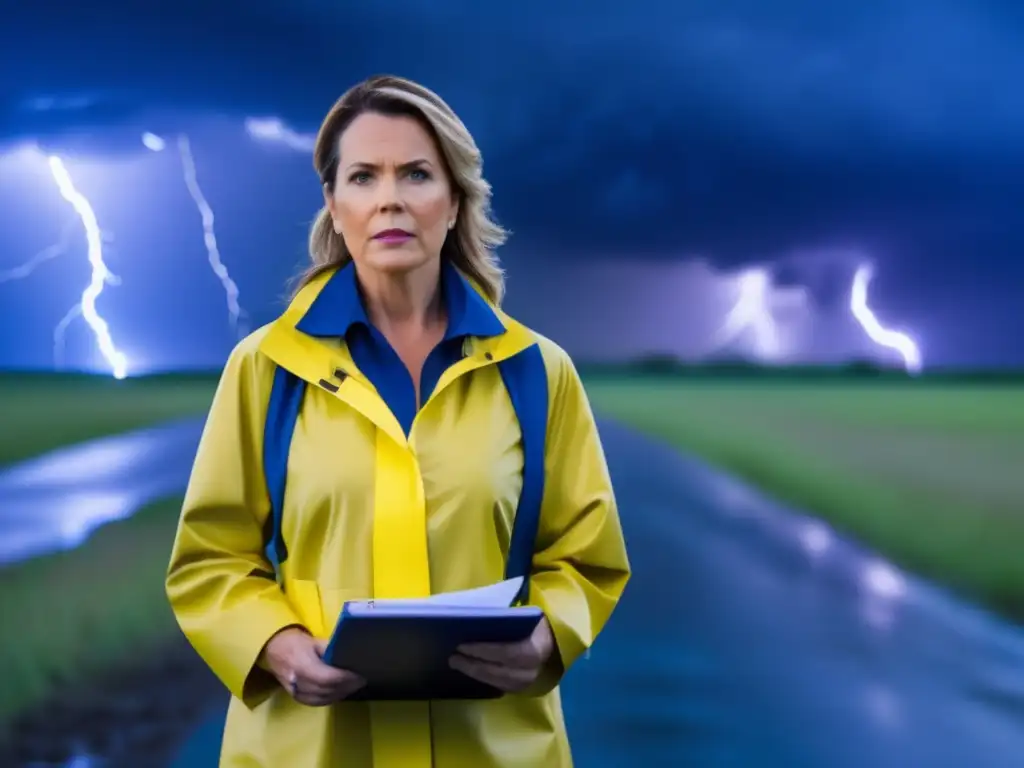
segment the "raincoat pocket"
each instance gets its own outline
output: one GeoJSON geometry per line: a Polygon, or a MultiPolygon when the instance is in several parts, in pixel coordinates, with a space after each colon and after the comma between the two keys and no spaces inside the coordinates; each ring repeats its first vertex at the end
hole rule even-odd
{"type": "Polygon", "coordinates": [[[328,639],[332,634],[345,601],[367,598],[350,588],[325,587],[312,580],[286,579],[284,583],[284,590],[293,608],[306,628],[318,639],[328,639]]]}
{"type": "MultiPolygon", "coordinates": [[[[320,589],[315,581],[308,580],[286,579],[284,583],[284,591],[292,607],[305,627],[317,638],[325,638],[331,633],[324,620],[324,614],[321,602],[320,589]]],[[[333,628],[333,622],[329,625],[333,628]]]]}
{"type": "Polygon", "coordinates": [[[367,595],[359,593],[355,590],[347,588],[337,588],[321,587],[320,592],[320,604],[326,630],[328,635],[332,634],[345,602],[351,600],[369,599],[367,595]]]}

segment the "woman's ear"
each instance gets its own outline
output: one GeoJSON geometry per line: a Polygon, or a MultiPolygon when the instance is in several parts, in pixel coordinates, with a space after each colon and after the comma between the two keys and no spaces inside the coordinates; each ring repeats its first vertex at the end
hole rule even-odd
{"type": "Polygon", "coordinates": [[[327,184],[322,184],[322,190],[324,197],[325,206],[331,217],[334,230],[337,234],[341,234],[340,224],[338,222],[338,218],[336,208],[336,201],[332,192],[327,184]]]}
{"type": "Polygon", "coordinates": [[[457,221],[460,208],[460,199],[453,196],[453,202],[451,211],[448,220],[449,230],[453,230],[457,221]]]}

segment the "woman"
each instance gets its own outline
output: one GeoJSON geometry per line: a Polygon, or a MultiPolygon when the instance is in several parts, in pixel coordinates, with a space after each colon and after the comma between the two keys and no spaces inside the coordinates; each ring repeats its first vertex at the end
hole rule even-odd
{"type": "Polygon", "coordinates": [[[326,201],[311,230],[312,265],[283,316],[239,343],[225,367],[195,460],[167,576],[167,594],[185,636],[232,693],[220,766],[434,768],[571,766],[557,686],[563,674],[591,645],[611,614],[629,577],[629,567],[604,455],[582,384],[565,352],[499,311],[503,275],[492,251],[505,237],[489,215],[490,189],[481,174],[481,157],[465,126],[436,94],[404,79],[378,76],[351,89],[332,107],[317,136],[314,158],[326,201]],[[462,647],[450,660],[451,667],[507,693],[498,699],[415,702],[346,701],[364,682],[320,659],[344,601],[372,597],[416,597],[491,584],[509,573],[518,557],[529,580],[526,602],[542,608],[545,618],[526,642],[462,647]],[[532,414],[541,414],[540,427],[528,426],[532,414]]]}

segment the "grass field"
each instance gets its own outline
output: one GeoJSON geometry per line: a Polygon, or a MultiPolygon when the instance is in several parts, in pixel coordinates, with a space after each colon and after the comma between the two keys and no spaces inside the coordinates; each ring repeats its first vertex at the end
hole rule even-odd
{"type": "MultiPolygon", "coordinates": [[[[156,503],[128,520],[103,527],[79,549],[0,569],[0,614],[17,629],[5,628],[0,671],[0,738],[13,716],[42,700],[64,682],[102,669],[130,654],[143,654],[177,630],[164,594],[163,581],[180,506],[178,498],[156,503]]],[[[0,466],[35,456],[60,446],[206,412],[213,394],[215,378],[179,376],[120,381],[87,377],[0,375],[0,466]]]]}
{"type": "Polygon", "coordinates": [[[164,576],[180,508],[180,499],[168,499],[145,508],[130,519],[100,528],[83,547],[0,569],[0,612],[5,622],[3,650],[0,658],[0,739],[14,716],[46,698],[64,682],[82,679],[128,657],[139,658],[161,645],[177,628],[164,594],[164,576]]]}
{"type": "Polygon", "coordinates": [[[1024,418],[1024,387],[895,381],[887,383],[717,381],[685,382],[662,377],[642,379],[600,375],[587,381],[594,408],[735,472],[778,497],[822,518],[913,571],[932,578],[1016,617],[1024,617],[1024,418]]]}
{"type": "Polygon", "coordinates": [[[100,377],[44,375],[0,375],[0,466],[43,453],[58,447],[97,437],[131,430],[173,419],[204,413],[209,406],[217,380],[211,376],[169,376],[117,381],[100,377]]]}
{"type": "MultiPolygon", "coordinates": [[[[718,380],[600,374],[586,378],[595,409],[714,462],[849,533],[903,565],[1019,619],[1024,614],[1024,386],[959,384],[718,380]]],[[[163,577],[178,511],[178,500],[169,500],[101,530],[80,549],[0,570],[0,615],[16,617],[17,631],[5,633],[4,653],[0,657],[0,730],[9,716],[45,696],[61,679],[99,668],[127,652],[136,653],[176,631],[163,594],[163,577]]],[[[0,377],[0,466],[65,444],[206,411],[215,385],[213,376],[177,376],[122,382],[81,377],[0,377]]]]}

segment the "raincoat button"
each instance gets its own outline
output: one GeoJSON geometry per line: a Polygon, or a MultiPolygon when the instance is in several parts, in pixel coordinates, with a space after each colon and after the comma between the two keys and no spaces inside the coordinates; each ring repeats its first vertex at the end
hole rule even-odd
{"type": "Polygon", "coordinates": [[[489,361],[493,360],[493,356],[492,353],[488,352],[486,353],[485,353],[484,357],[489,361]]]}

